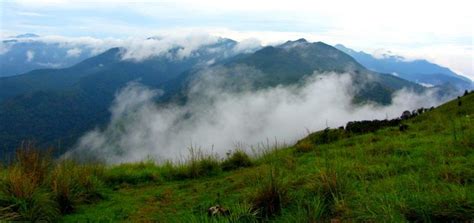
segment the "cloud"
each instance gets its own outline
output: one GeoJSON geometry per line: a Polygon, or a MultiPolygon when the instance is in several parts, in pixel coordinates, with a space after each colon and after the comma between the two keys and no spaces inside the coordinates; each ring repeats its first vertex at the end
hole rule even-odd
{"type": "Polygon", "coordinates": [[[4,43],[3,41],[0,41],[0,55],[2,55],[6,53],[10,50],[11,46],[11,44],[4,43]]]}
{"type": "Polygon", "coordinates": [[[178,36],[166,36],[158,38],[153,38],[144,40],[142,39],[127,39],[119,44],[126,49],[122,54],[122,59],[127,60],[141,61],[156,56],[161,56],[174,57],[177,59],[182,59],[191,56],[193,52],[194,52],[202,46],[217,43],[219,37],[203,34],[192,34],[184,37],[178,36]],[[175,53],[171,53],[172,49],[177,51],[175,53]]]}
{"type": "Polygon", "coordinates": [[[433,84],[423,83],[418,83],[421,85],[424,87],[430,88],[435,86],[433,84]]]}
{"type": "Polygon", "coordinates": [[[26,53],[26,57],[28,62],[30,62],[34,59],[35,53],[34,51],[30,50],[29,49],[26,53]]]}
{"type": "MultiPolygon", "coordinates": [[[[59,47],[67,49],[67,57],[77,57],[86,52],[90,51],[92,56],[103,52],[111,48],[116,47],[122,48],[121,55],[121,59],[139,62],[157,56],[163,56],[172,59],[180,60],[187,57],[198,56],[198,52],[202,47],[207,46],[208,52],[216,54],[220,52],[219,56],[226,57],[245,52],[252,52],[261,47],[258,40],[253,39],[245,40],[237,43],[232,49],[228,49],[226,44],[218,45],[218,43],[227,40],[218,36],[200,32],[190,32],[180,35],[183,33],[175,34],[163,34],[158,37],[150,38],[138,37],[121,39],[113,38],[106,38],[102,39],[90,37],[69,37],[53,35],[42,36],[34,38],[16,38],[17,43],[40,42],[48,44],[57,44],[59,47]]],[[[5,44],[0,45],[0,53],[6,53],[15,43],[5,44]]]]}
{"type": "Polygon", "coordinates": [[[259,71],[247,67],[225,68],[216,67],[205,70],[193,83],[189,91],[187,104],[183,105],[157,105],[152,101],[160,95],[159,91],[149,89],[136,83],[130,84],[118,93],[111,109],[112,117],[107,127],[90,131],[79,140],[74,150],[65,156],[89,155],[113,163],[137,161],[152,157],[159,161],[181,159],[187,155],[188,149],[191,145],[199,147],[205,151],[222,155],[237,144],[241,144],[246,149],[264,142],[269,139],[276,139],[280,142],[292,143],[305,135],[307,129],[313,131],[323,129],[327,125],[334,128],[343,125],[348,121],[366,119],[381,119],[397,117],[405,110],[431,106],[439,103],[430,92],[421,95],[405,90],[398,91],[393,96],[393,105],[383,107],[372,104],[352,105],[352,96],[357,89],[354,89],[350,75],[333,73],[315,74],[307,79],[303,85],[284,86],[257,90],[249,88],[245,82],[254,75],[259,75],[259,71]],[[229,84],[222,73],[230,73],[234,75],[242,75],[237,78],[242,84],[229,84]],[[240,86],[233,89],[227,86],[240,86]]]}
{"type": "Polygon", "coordinates": [[[49,62],[45,63],[39,62],[36,64],[43,67],[52,68],[59,68],[63,66],[63,64],[59,63],[53,63],[49,62]]]}
{"type": "Polygon", "coordinates": [[[248,38],[250,39],[245,39],[241,41],[240,40],[236,46],[235,46],[233,50],[237,53],[248,53],[253,52],[258,49],[262,47],[262,45],[261,41],[255,38],[248,38]]]}
{"type": "Polygon", "coordinates": [[[79,57],[81,55],[82,51],[81,49],[77,48],[74,48],[67,50],[66,55],[67,53],[67,57],[79,57]]]}

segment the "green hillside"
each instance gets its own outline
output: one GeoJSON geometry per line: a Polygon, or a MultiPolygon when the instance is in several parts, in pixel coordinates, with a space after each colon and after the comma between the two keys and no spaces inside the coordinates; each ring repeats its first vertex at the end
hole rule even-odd
{"type": "Polygon", "coordinates": [[[180,164],[165,164],[157,166],[151,161],[110,166],[95,164],[80,165],[70,161],[49,161],[33,152],[20,153],[18,161],[3,169],[0,192],[0,216],[5,219],[28,220],[46,219],[67,222],[148,222],[251,222],[260,221],[283,222],[350,222],[471,222],[474,218],[474,94],[472,93],[402,122],[407,129],[402,131],[398,126],[382,128],[374,132],[356,134],[340,129],[330,129],[310,134],[295,145],[284,147],[266,145],[259,155],[249,157],[243,152],[237,151],[222,159],[194,151],[189,162],[180,164]],[[218,204],[228,210],[228,215],[208,216],[208,208],[218,204]]]}

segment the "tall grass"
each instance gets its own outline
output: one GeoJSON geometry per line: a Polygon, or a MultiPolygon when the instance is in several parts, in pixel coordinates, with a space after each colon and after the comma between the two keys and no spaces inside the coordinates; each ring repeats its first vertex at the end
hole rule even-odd
{"type": "Polygon", "coordinates": [[[68,161],[54,162],[51,158],[50,153],[42,152],[32,144],[28,143],[17,150],[15,160],[6,167],[6,172],[3,176],[0,183],[0,220],[29,221],[35,222],[38,221],[54,221],[58,218],[60,213],[69,213],[74,210],[75,206],[80,203],[91,201],[101,196],[101,184],[96,175],[101,171],[96,171],[100,168],[91,165],[85,166],[81,166],[75,163],[68,161]]]}

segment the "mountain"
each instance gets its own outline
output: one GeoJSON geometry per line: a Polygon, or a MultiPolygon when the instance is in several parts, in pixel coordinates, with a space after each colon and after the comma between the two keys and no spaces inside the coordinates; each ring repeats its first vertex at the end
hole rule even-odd
{"type": "Polygon", "coordinates": [[[168,103],[172,101],[185,104],[188,88],[199,75],[210,69],[221,67],[228,69],[243,67],[249,68],[239,75],[234,72],[223,72],[224,78],[233,87],[239,88],[245,82],[255,88],[267,88],[276,86],[297,84],[315,72],[322,73],[327,72],[348,73],[353,77],[354,85],[360,89],[354,99],[355,103],[375,102],[381,104],[390,104],[393,91],[406,87],[419,91],[424,90],[421,86],[390,75],[383,75],[366,69],[348,55],[322,42],[310,43],[303,39],[287,42],[278,46],[269,46],[252,53],[238,54],[233,50],[237,42],[227,39],[220,39],[217,43],[209,44],[196,49],[188,57],[179,57],[182,47],[178,46],[169,50],[166,54],[138,61],[122,58],[128,51],[123,48],[113,48],[103,53],[85,60],[71,67],[60,69],[42,69],[15,76],[0,78],[0,141],[4,151],[11,152],[24,139],[35,139],[39,147],[53,146],[59,147],[60,153],[67,149],[87,130],[104,125],[110,117],[109,108],[117,92],[132,80],[153,88],[163,89],[164,94],[157,99],[157,103],[168,103]]]}
{"type": "Polygon", "coordinates": [[[364,66],[371,70],[378,72],[391,74],[426,86],[436,86],[449,85],[453,86],[460,91],[464,91],[466,89],[472,89],[474,86],[471,80],[455,73],[448,68],[431,63],[425,60],[407,60],[403,57],[391,55],[386,55],[381,58],[375,57],[362,51],[356,51],[348,48],[338,43],[335,47],[351,56],[364,66]]]}
{"type": "Polygon", "coordinates": [[[204,46],[198,49],[190,57],[179,58],[180,47],[173,48],[167,55],[153,57],[142,61],[126,60],[121,58],[127,49],[119,48],[113,48],[103,53],[83,61],[71,67],[60,69],[44,69],[36,70],[20,75],[0,78],[0,146],[7,154],[20,144],[21,140],[35,140],[39,146],[61,145],[60,150],[65,149],[74,143],[76,139],[86,131],[105,123],[109,117],[108,109],[117,91],[133,80],[151,87],[164,90],[164,94],[158,99],[162,101],[170,101],[182,88],[183,81],[180,75],[186,71],[204,66],[211,60],[220,61],[236,44],[235,40],[221,39],[216,43],[204,46]]]}
{"type": "Polygon", "coordinates": [[[32,33],[26,33],[24,34],[20,34],[16,36],[12,37],[15,38],[33,38],[40,37],[39,35],[32,33]]]}
{"type": "Polygon", "coordinates": [[[58,42],[45,41],[35,34],[28,33],[9,38],[0,42],[0,77],[12,76],[22,74],[36,69],[53,68],[61,68],[68,67],[96,54],[92,49],[83,45],[70,46],[70,45],[58,42]]]}
{"type": "Polygon", "coordinates": [[[310,43],[304,39],[300,39],[295,41],[290,41],[278,46],[269,46],[259,50],[252,54],[243,55],[225,63],[226,67],[233,67],[241,65],[252,67],[264,73],[256,82],[263,86],[272,86],[290,84],[296,83],[313,74],[314,72],[319,73],[329,72],[344,73],[352,74],[354,83],[361,89],[354,99],[359,102],[371,101],[382,104],[387,104],[391,103],[391,93],[404,87],[419,91],[423,90],[420,86],[400,78],[388,75],[384,75],[368,70],[348,55],[331,46],[321,42],[310,43]]]}

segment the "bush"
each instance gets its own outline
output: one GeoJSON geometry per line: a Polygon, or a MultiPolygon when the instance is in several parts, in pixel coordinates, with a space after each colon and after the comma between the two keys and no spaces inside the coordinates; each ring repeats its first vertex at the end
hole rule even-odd
{"type": "Polygon", "coordinates": [[[191,178],[195,178],[205,176],[209,176],[214,175],[220,172],[221,170],[218,159],[215,157],[210,155],[205,157],[201,157],[197,160],[192,160],[190,163],[188,167],[188,176],[191,178]]]}
{"type": "Polygon", "coordinates": [[[228,156],[226,160],[223,161],[221,165],[223,170],[226,171],[233,170],[245,167],[248,167],[252,165],[252,162],[250,158],[245,152],[241,150],[238,150],[231,154],[233,155],[228,156]]]}
{"type": "MultiPolygon", "coordinates": [[[[319,145],[331,143],[347,137],[347,135],[344,129],[332,129],[326,128],[324,130],[312,133],[308,136],[306,140],[308,140],[309,139],[311,144],[319,145]]],[[[302,143],[301,142],[301,141],[297,143],[298,144],[302,143]]]]}
{"type": "Polygon", "coordinates": [[[295,146],[296,152],[301,153],[306,153],[311,151],[315,148],[314,147],[310,142],[306,141],[302,141],[298,143],[295,146]]]}
{"type": "Polygon", "coordinates": [[[204,176],[209,176],[214,175],[222,171],[219,160],[218,161],[217,155],[211,155],[213,154],[208,155],[203,153],[200,149],[196,149],[193,147],[189,148],[190,154],[190,158],[186,163],[182,164],[178,164],[178,171],[172,171],[177,175],[172,178],[177,177],[181,179],[186,178],[196,178],[204,176]]]}

